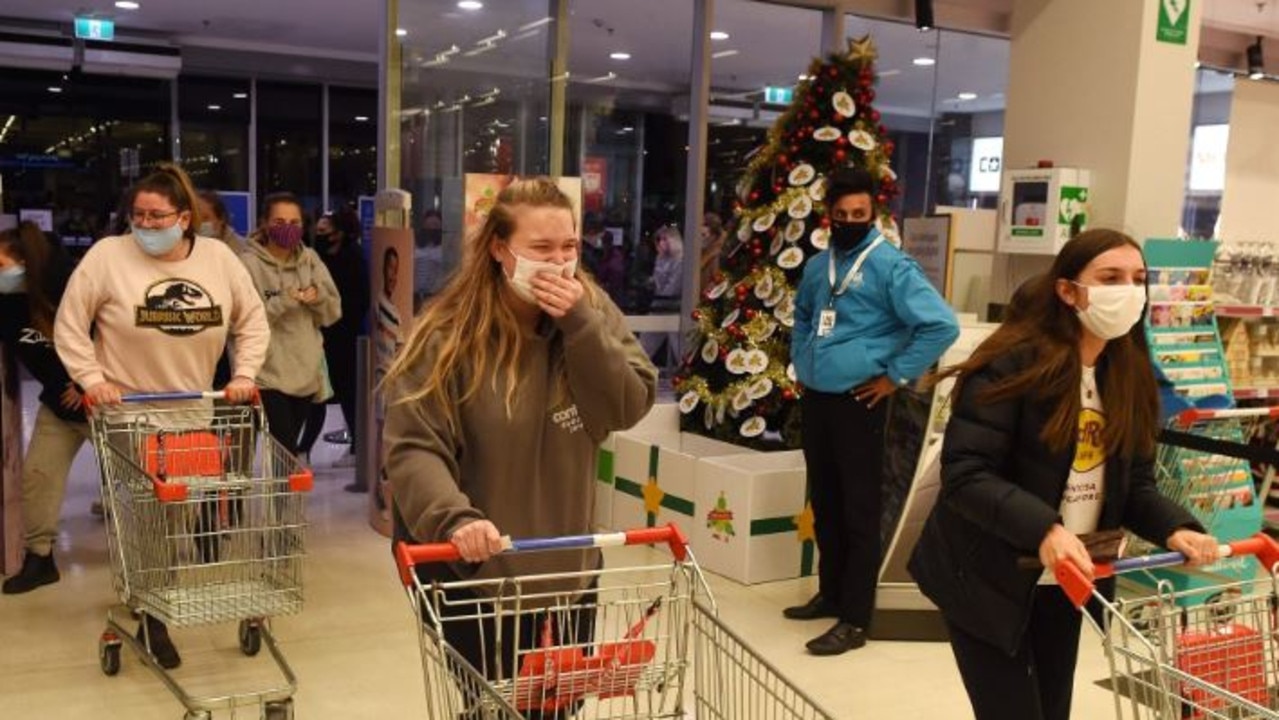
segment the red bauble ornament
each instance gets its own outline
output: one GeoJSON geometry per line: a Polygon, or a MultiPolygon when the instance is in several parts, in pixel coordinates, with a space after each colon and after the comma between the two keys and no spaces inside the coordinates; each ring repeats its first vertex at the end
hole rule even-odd
{"type": "Polygon", "coordinates": [[[736,294],[739,299],[744,299],[748,291],[747,287],[743,285],[738,285],[735,291],[736,294]]]}
{"type": "Polygon", "coordinates": [[[876,94],[873,88],[867,88],[864,93],[864,97],[866,98],[865,103],[873,102],[876,96],[876,94]]]}
{"type": "Polygon", "coordinates": [[[777,162],[782,165],[786,165],[788,162],[788,156],[784,153],[778,155],[777,162]]]}
{"type": "Polygon", "coordinates": [[[762,248],[757,246],[751,249],[751,252],[754,257],[758,257],[762,256],[762,248]]]}
{"type": "Polygon", "coordinates": [[[780,183],[779,184],[775,184],[773,187],[773,191],[776,195],[781,193],[783,188],[782,187],[780,183]]]}
{"type": "Polygon", "coordinates": [[[728,348],[721,347],[718,354],[720,360],[725,360],[730,352],[726,349],[728,348]]]}
{"type": "Polygon", "coordinates": [[[749,197],[751,201],[757,201],[759,198],[759,191],[750,191],[749,197]]]}
{"type": "Polygon", "coordinates": [[[828,75],[832,78],[838,78],[838,69],[833,66],[828,69],[828,75]]]}
{"type": "Polygon", "coordinates": [[[895,149],[895,145],[894,141],[890,140],[886,140],[883,145],[884,150],[887,154],[891,155],[895,149]]]}
{"type": "Polygon", "coordinates": [[[847,146],[848,142],[846,135],[841,134],[835,142],[837,147],[843,147],[847,146]]]}
{"type": "Polygon", "coordinates": [[[887,204],[891,198],[888,194],[882,192],[876,195],[876,200],[881,206],[887,204]]]}
{"type": "Polygon", "coordinates": [[[884,125],[880,124],[877,127],[878,133],[881,137],[887,134],[887,129],[884,125]]]}
{"type": "Polygon", "coordinates": [[[878,123],[881,118],[881,113],[876,110],[871,110],[869,115],[872,122],[878,123]]]}
{"type": "Polygon", "coordinates": [[[787,401],[794,400],[796,396],[794,392],[789,389],[784,389],[781,394],[783,399],[787,401]]]}
{"type": "Polygon", "coordinates": [[[820,117],[820,113],[815,109],[809,112],[809,117],[813,120],[818,120],[820,117]]]}
{"type": "Polygon", "coordinates": [[[790,147],[790,151],[792,154],[796,153],[800,150],[799,149],[798,145],[791,145],[790,147]]]}
{"type": "Polygon", "coordinates": [[[691,318],[696,321],[700,321],[702,314],[700,310],[694,310],[691,314],[691,318]]]}
{"type": "Polygon", "coordinates": [[[834,155],[835,159],[839,162],[843,162],[846,160],[847,154],[845,150],[841,149],[837,149],[834,155]]]}

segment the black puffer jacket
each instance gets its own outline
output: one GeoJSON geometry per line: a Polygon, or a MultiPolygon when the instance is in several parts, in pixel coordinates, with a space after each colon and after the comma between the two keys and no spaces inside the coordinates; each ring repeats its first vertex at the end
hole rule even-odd
{"type": "MultiPolygon", "coordinates": [[[[1042,571],[1018,569],[1017,561],[1020,556],[1037,557],[1040,542],[1058,518],[1060,505],[1075,451],[1074,445],[1063,452],[1052,452],[1039,437],[1053,409],[1027,396],[995,403],[979,401],[983,391],[1034,361],[1030,352],[1007,354],[964,381],[947,426],[942,454],[942,487],[908,566],[923,592],[939,607],[948,620],[973,635],[1014,655],[1028,623],[1031,597],[1042,571]]],[[[1105,496],[1098,530],[1125,527],[1160,545],[1180,526],[1203,530],[1187,511],[1157,492],[1151,459],[1111,458],[1106,463],[1105,496]]],[[[1098,366],[1099,383],[1105,374],[1098,366]]]]}

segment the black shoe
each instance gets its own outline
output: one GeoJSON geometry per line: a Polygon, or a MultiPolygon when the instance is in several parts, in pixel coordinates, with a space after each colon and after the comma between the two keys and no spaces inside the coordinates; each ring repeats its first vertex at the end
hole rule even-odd
{"type": "Polygon", "coordinates": [[[785,608],[783,612],[784,618],[795,620],[806,620],[837,617],[836,609],[825,601],[822,595],[818,592],[806,604],[785,608]]]}
{"type": "Polygon", "coordinates": [[[346,485],[342,488],[347,492],[354,493],[368,493],[368,486],[356,483],[351,483],[346,485]]]}
{"type": "Polygon", "coordinates": [[[28,592],[42,586],[55,583],[61,579],[51,551],[48,555],[39,555],[34,552],[27,551],[24,557],[23,564],[19,572],[4,581],[1,589],[4,594],[20,594],[28,592]]]}
{"type": "Polygon", "coordinates": [[[864,646],[867,640],[865,631],[861,628],[842,621],[837,623],[822,635],[808,642],[806,646],[811,654],[821,656],[838,655],[864,646]]]}
{"type": "Polygon", "coordinates": [[[148,649],[160,667],[166,669],[173,669],[181,666],[181,657],[170,639],[166,625],[152,616],[143,614],[143,622],[139,626],[137,633],[138,640],[146,647],[148,642],[148,635],[150,645],[148,649]]]}
{"type": "Polygon", "coordinates": [[[334,444],[351,444],[351,437],[347,430],[341,430],[328,433],[324,435],[324,439],[327,443],[334,444]]]}

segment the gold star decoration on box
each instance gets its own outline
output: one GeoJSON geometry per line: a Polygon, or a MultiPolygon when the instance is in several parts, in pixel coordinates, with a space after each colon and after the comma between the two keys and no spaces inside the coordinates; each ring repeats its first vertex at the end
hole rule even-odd
{"type": "Polygon", "coordinates": [[[642,490],[644,501],[645,509],[647,513],[655,515],[660,511],[662,499],[664,498],[665,493],[658,484],[656,477],[650,477],[642,490]]]}
{"type": "Polygon", "coordinates": [[[815,517],[810,503],[806,503],[803,511],[794,518],[796,525],[798,540],[802,542],[811,540],[815,540],[815,517]]]}
{"type": "Polygon", "coordinates": [[[872,63],[877,57],[877,50],[869,34],[858,39],[849,38],[849,56],[852,60],[857,61],[864,65],[872,63]]]}

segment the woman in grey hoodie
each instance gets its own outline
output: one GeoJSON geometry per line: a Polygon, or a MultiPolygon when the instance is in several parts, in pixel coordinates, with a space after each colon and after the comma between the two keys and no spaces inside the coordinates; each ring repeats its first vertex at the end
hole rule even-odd
{"type": "Polygon", "coordinates": [[[257,378],[271,434],[291,452],[296,452],[299,435],[313,401],[323,401],[331,392],[326,376],[321,328],[334,324],[341,316],[340,296],[330,273],[315,251],[303,245],[303,213],[298,199],[290,193],[276,193],[265,198],[261,227],[251,236],[247,249],[241,256],[263,300],[271,330],[271,338],[265,362],[257,378]]]}

